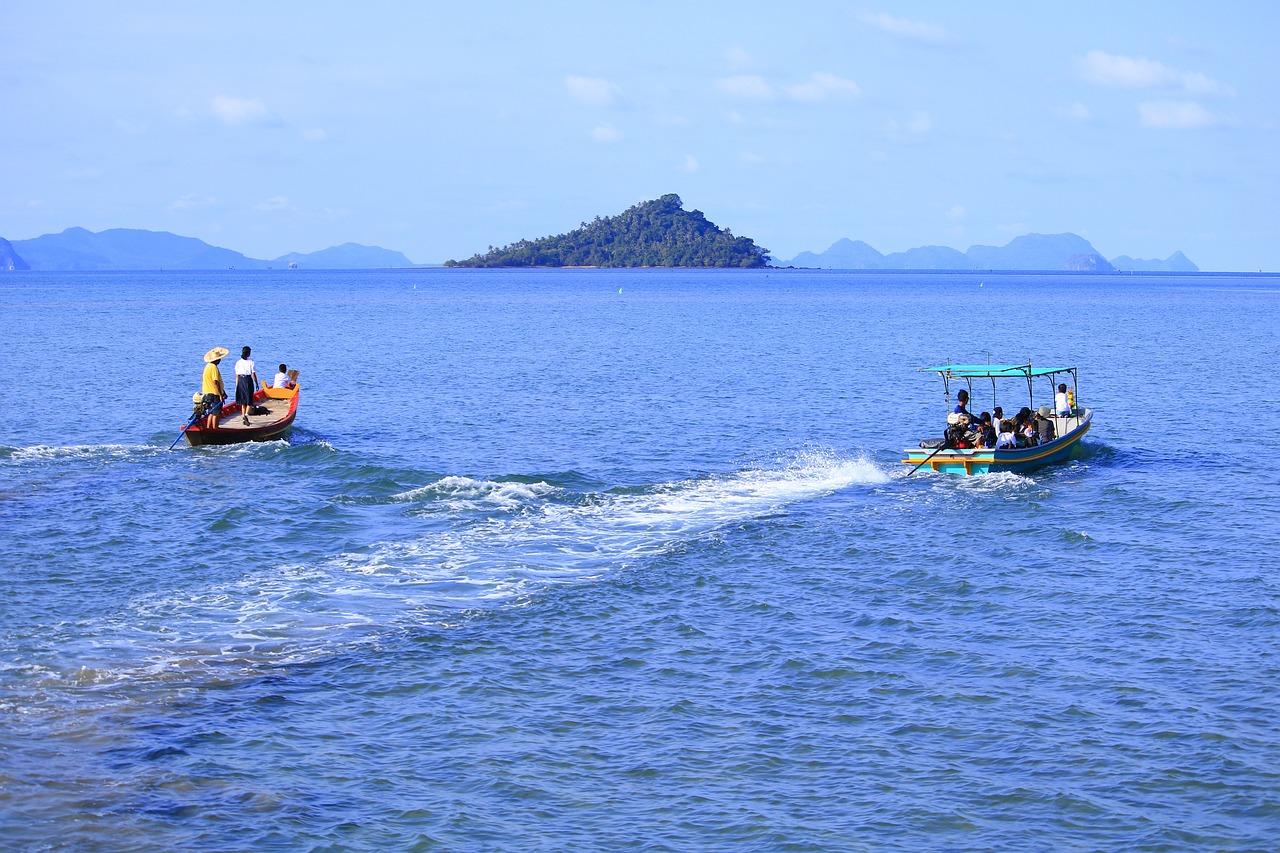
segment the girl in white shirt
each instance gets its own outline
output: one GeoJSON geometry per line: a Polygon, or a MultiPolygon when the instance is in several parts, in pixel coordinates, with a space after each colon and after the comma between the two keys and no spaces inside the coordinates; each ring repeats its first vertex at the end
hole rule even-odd
{"type": "Polygon", "coordinates": [[[250,426],[249,412],[253,405],[253,399],[258,381],[254,362],[250,359],[251,349],[247,346],[243,346],[241,358],[236,362],[234,370],[236,377],[236,402],[240,407],[242,422],[245,426],[250,426]]]}

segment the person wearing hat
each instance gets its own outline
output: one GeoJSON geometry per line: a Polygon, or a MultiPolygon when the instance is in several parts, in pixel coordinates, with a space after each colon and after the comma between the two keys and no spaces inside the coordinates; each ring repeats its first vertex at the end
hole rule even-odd
{"type": "Polygon", "coordinates": [[[236,402],[240,408],[243,424],[248,427],[250,423],[248,415],[253,405],[254,395],[258,382],[255,363],[250,357],[251,351],[250,346],[243,346],[241,358],[235,363],[236,387],[236,402]]]}
{"type": "Polygon", "coordinates": [[[220,360],[230,352],[227,348],[219,346],[211,349],[203,356],[206,363],[202,378],[202,405],[206,411],[205,428],[211,430],[218,428],[218,413],[227,396],[219,368],[220,360]]]}

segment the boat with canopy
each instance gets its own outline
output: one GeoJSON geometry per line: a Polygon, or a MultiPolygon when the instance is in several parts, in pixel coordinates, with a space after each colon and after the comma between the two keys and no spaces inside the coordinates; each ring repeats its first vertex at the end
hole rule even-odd
{"type": "Polygon", "coordinates": [[[954,432],[949,431],[942,441],[921,441],[918,447],[905,449],[903,463],[914,466],[913,470],[923,467],[950,474],[968,475],[995,472],[1024,472],[1078,456],[1081,440],[1091,427],[1093,411],[1078,406],[1078,368],[1073,366],[1036,367],[1029,362],[1024,364],[946,365],[919,368],[920,372],[935,373],[942,377],[948,412],[951,408],[951,384],[962,383],[973,400],[975,380],[985,387],[983,380],[991,381],[991,407],[998,405],[997,390],[1009,380],[1025,381],[1028,407],[1036,413],[1034,393],[1037,379],[1048,379],[1048,399],[1054,402],[1056,385],[1068,383],[1059,379],[1070,376],[1069,405],[1064,413],[1051,406],[1041,406],[1037,414],[1053,423],[1053,439],[1036,445],[1024,447],[986,447],[964,446],[973,442],[953,441],[954,432]]]}

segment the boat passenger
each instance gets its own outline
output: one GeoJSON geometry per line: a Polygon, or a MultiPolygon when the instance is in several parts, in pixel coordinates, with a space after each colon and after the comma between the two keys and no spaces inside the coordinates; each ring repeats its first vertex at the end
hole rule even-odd
{"type": "Polygon", "coordinates": [[[944,433],[944,447],[958,449],[965,449],[972,446],[972,442],[969,436],[969,419],[963,414],[952,412],[947,416],[948,426],[944,433]]]}
{"type": "Polygon", "coordinates": [[[279,372],[274,376],[272,387],[279,389],[289,389],[295,386],[290,378],[287,371],[287,365],[282,362],[279,366],[279,372]]]}
{"type": "Polygon", "coordinates": [[[1047,406],[1042,406],[1037,412],[1036,421],[1040,445],[1046,444],[1056,439],[1056,432],[1052,418],[1050,416],[1052,410],[1047,406]]]}
{"type": "Polygon", "coordinates": [[[255,363],[250,358],[251,350],[250,346],[243,346],[242,355],[235,365],[236,385],[236,402],[240,408],[243,425],[250,426],[249,413],[253,406],[253,400],[258,381],[255,363]]]}
{"type": "Polygon", "coordinates": [[[1014,431],[1018,447],[1025,447],[1030,446],[1028,440],[1027,427],[1032,415],[1030,408],[1024,406],[1017,414],[1014,419],[1014,431]]]}
{"type": "Polygon", "coordinates": [[[998,428],[1000,424],[1004,419],[1004,414],[1001,406],[994,406],[992,414],[992,422],[994,426],[998,428]]]}
{"type": "Polygon", "coordinates": [[[1055,402],[1054,406],[1056,413],[1060,416],[1069,416],[1071,413],[1071,407],[1065,383],[1060,383],[1055,394],[1055,402]]]}
{"type": "Polygon", "coordinates": [[[213,348],[206,353],[204,359],[206,363],[202,377],[202,405],[206,413],[204,428],[212,430],[218,428],[218,414],[227,396],[219,368],[220,360],[230,352],[227,348],[219,346],[213,348]]]}
{"type": "Polygon", "coordinates": [[[1039,437],[1038,428],[1034,418],[1029,417],[1023,425],[1022,429],[1019,435],[1021,446],[1032,447],[1039,445],[1039,437]]]}
{"type": "Polygon", "coordinates": [[[968,395],[966,390],[960,389],[957,394],[957,404],[953,410],[953,413],[966,416],[970,422],[976,422],[977,418],[967,409],[968,395]]]}
{"type": "Polygon", "coordinates": [[[1012,449],[1017,447],[1016,437],[1014,423],[1013,419],[1003,419],[1000,424],[1000,430],[996,444],[996,449],[1012,449]]]}
{"type": "Polygon", "coordinates": [[[979,438],[976,446],[980,448],[991,448],[995,447],[997,440],[997,432],[993,424],[992,418],[990,413],[984,411],[980,416],[979,427],[979,438]]]}

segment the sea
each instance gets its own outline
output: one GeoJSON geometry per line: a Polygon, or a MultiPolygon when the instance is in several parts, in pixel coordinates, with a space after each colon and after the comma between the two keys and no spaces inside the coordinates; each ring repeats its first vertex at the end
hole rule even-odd
{"type": "MultiPolygon", "coordinates": [[[[806,270],[428,270],[18,273],[0,282],[0,849],[20,851],[571,851],[1272,850],[1280,849],[1280,280],[1277,276],[857,273],[806,270]],[[1078,403],[1095,414],[1077,459],[1024,475],[950,476],[904,466],[902,449],[942,434],[947,406],[939,363],[1027,363],[1078,368],[1078,403]],[[285,440],[214,448],[171,447],[189,417],[207,349],[252,347],[261,378],[285,364],[300,371],[300,415],[285,440]]],[[[1052,402],[1050,382],[973,384],[974,410],[1052,402]]]]}

